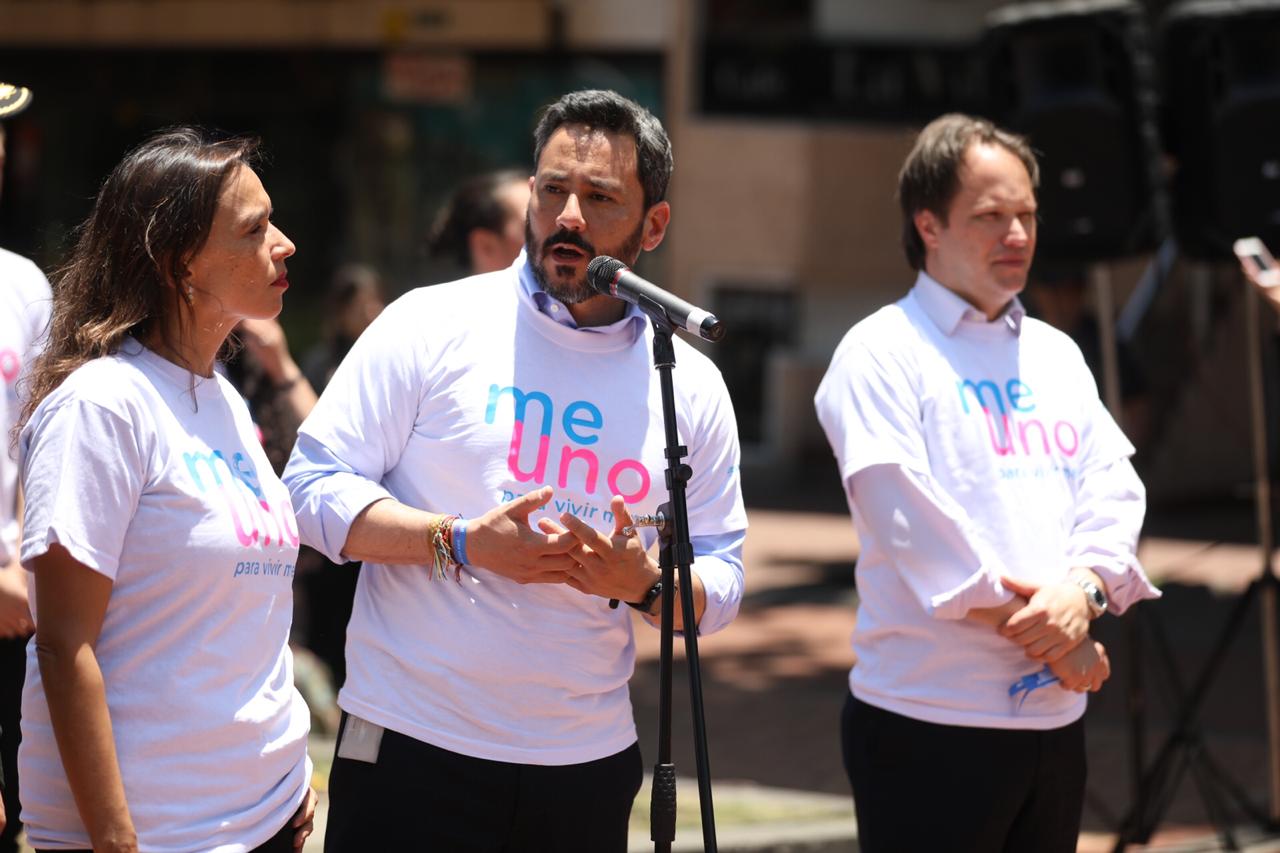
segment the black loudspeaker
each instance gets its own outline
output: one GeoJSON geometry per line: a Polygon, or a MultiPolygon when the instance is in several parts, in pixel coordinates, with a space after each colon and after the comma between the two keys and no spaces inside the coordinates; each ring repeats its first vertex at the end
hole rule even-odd
{"type": "Polygon", "coordinates": [[[1274,250],[1280,249],[1280,2],[1203,1],[1179,3],[1168,10],[1161,26],[1161,56],[1164,79],[1164,108],[1162,118],[1168,151],[1176,163],[1173,182],[1176,232],[1183,251],[1206,258],[1230,258],[1232,242],[1240,236],[1258,235],[1274,250]]]}
{"type": "Polygon", "coordinates": [[[1132,2],[1083,2],[1077,0],[1002,7],[989,16],[982,50],[989,100],[988,112],[1000,124],[1027,136],[1039,156],[1041,172],[1038,256],[1048,261],[1087,262],[1130,255],[1153,248],[1168,228],[1162,183],[1154,85],[1144,9],[1132,2]]]}

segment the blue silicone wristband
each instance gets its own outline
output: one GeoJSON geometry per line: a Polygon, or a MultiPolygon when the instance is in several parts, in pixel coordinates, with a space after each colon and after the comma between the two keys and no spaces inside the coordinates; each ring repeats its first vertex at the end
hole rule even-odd
{"type": "Polygon", "coordinates": [[[454,559],[460,564],[464,565],[468,564],[466,549],[466,519],[462,517],[458,517],[453,523],[451,529],[451,541],[454,559]]]}

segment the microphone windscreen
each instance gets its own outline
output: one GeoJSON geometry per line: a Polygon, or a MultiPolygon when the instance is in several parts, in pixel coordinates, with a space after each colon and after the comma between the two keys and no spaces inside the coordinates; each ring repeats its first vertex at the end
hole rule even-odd
{"type": "Polygon", "coordinates": [[[628,269],[627,265],[610,256],[600,255],[590,261],[587,268],[587,278],[590,285],[597,292],[606,295],[617,295],[614,289],[616,278],[621,271],[628,269]]]}

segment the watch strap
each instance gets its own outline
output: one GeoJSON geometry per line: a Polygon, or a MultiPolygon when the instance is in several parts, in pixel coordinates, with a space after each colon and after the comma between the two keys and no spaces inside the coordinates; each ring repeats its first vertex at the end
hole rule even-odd
{"type": "Polygon", "coordinates": [[[661,595],[663,588],[662,579],[658,579],[649,589],[641,600],[637,602],[625,602],[631,607],[647,615],[653,615],[653,605],[661,595]]]}

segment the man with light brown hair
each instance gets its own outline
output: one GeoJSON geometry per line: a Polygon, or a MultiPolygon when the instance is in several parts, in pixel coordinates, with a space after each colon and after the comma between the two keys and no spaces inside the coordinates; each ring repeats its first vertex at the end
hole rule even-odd
{"type": "Polygon", "coordinates": [[[1089,621],[1155,595],[1134,554],[1145,506],[1144,490],[1129,461],[1134,449],[1105,410],[1080,351],[1067,336],[1026,315],[1019,301],[1036,247],[1038,166],[1026,141],[979,118],[948,114],[922,130],[899,175],[904,251],[918,278],[909,294],[855,325],[841,342],[815,398],[818,414],[834,451],[862,549],[856,568],[860,605],[852,643],[856,656],[842,722],[843,755],[853,790],[862,851],[1027,851],[1068,853],[1076,849],[1083,798],[1085,693],[1098,690],[1111,672],[1104,648],[1089,638],[1089,621]]]}

